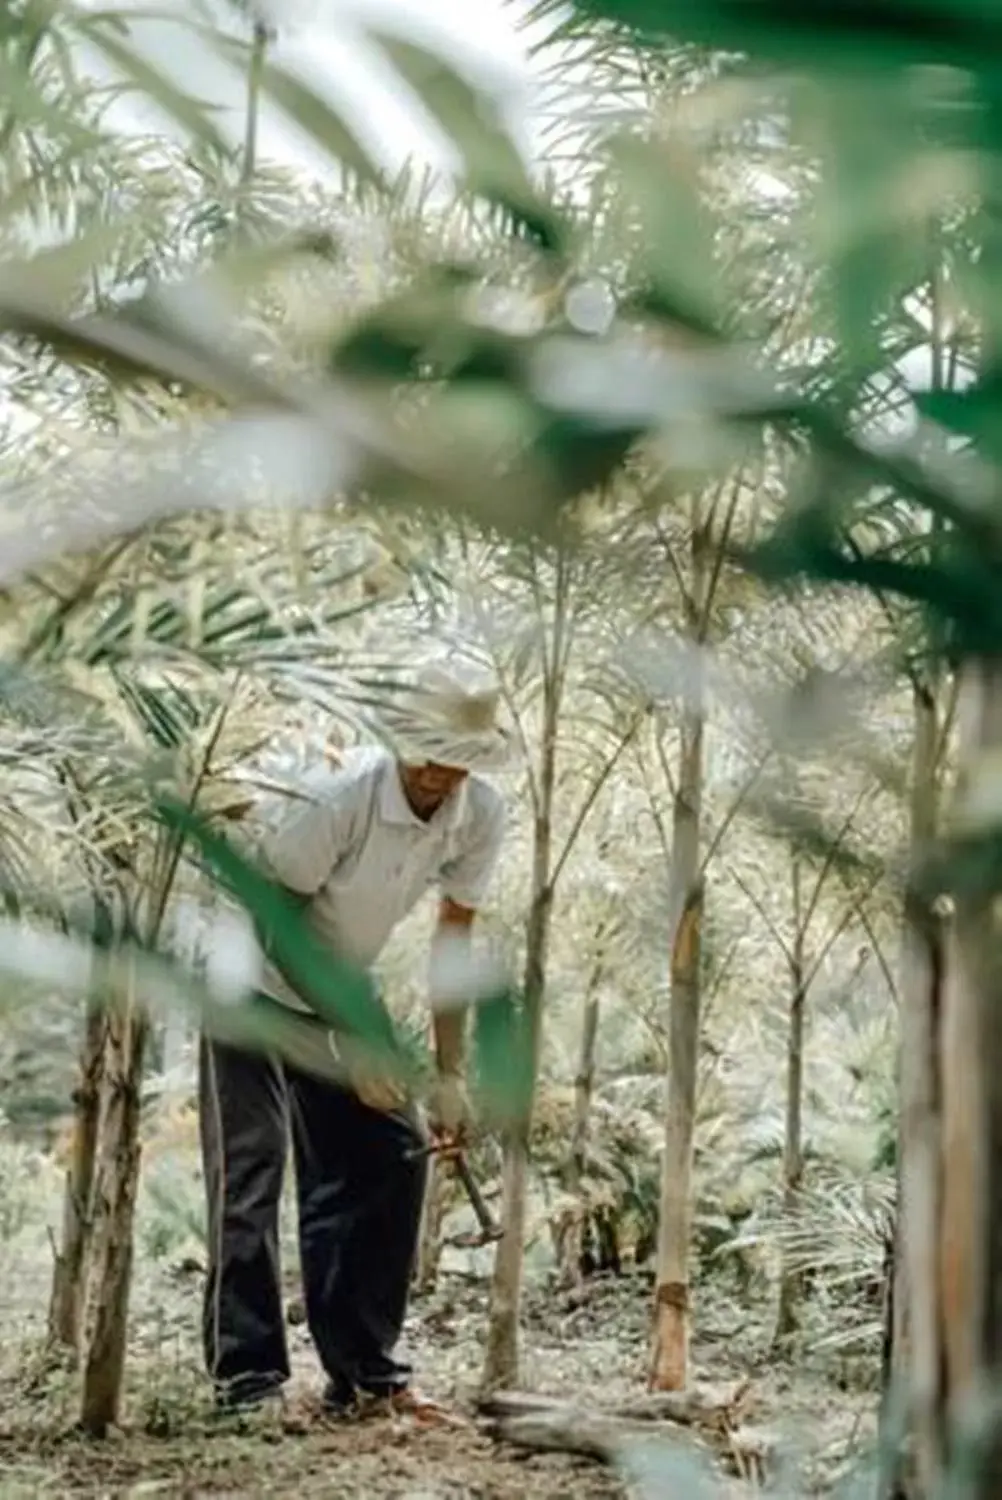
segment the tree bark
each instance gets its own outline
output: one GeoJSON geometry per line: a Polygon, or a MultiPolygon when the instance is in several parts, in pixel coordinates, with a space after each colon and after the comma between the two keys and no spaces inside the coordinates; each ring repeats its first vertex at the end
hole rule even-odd
{"type": "MultiPolygon", "coordinates": [[[[1002,927],[998,910],[998,879],[993,870],[987,877],[971,874],[955,896],[955,915],[947,945],[947,971],[943,988],[941,1210],[939,1245],[939,1314],[942,1327],[951,1490],[960,1500],[990,1500],[1002,1491],[1002,1438],[998,1416],[1002,1374],[1002,1090],[1002,927]]],[[[980,803],[985,802],[984,782],[1002,749],[1002,658],[981,658],[965,669],[962,686],[967,698],[968,729],[961,747],[960,802],[980,783],[980,803]]],[[[992,827],[978,827],[974,837],[997,836],[998,813],[992,827]]]]}
{"type": "MultiPolygon", "coordinates": [[[[531,1118],[508,1130],[505,1141],[502,1177],[502,1226],[505,1233],[498,1245],[492,1279],[483,1388],[487,1391],[517,1385],[519,1370],[519,1323],[521,1303],[528,1190],[528,1145],[531,1118]]],[[[530,1041],[531,1068],[533,1085],[536,1077],[542,1028],[542,1005],[552,909],[552,890],[548,883],[550,860],[550,835],[548,823],[536,831],[535,890],[528,921],[524,990],[530,1041]]]]}
{"type": "Polygon", "coordinates": [[[702,778],[703,716],[701,703],[689,707],[684,724],[678,783],[673,815],[672,874],[673,908],[680,911],[672,948],[670,975],[669,1059],[666,1092],[665,1146],[662,1169],[653,1340],[650,1380],[656,1390],[682,1390],[688,1377],[689,1307],[689,1256],[692,1222],[692,1173],[700,1016],[700,975],[703,890],[700,874],[699,849],[702,778]]]}
{"type": "Polygon", "coordinates": [[[553,903],[554,858],[553,821],[557,776],[558,737],[570,635],[571,613],[569,591],[572,573],[566,557],[557,552],[553,596],[553,626],[544,653],[539,771],[534,783],[533,852],[530,907],[527,922],[523,988],[529,1059],[530,1087],[525,1119],[509,1127],[505,1136],[502,1175],[502,1237],[497,1247],[491,1285],[486,1348],[482,1385],[486,1392],[519,1383],[519,1332],[528,1190],[528,1151],[542,1034],[543,1008],[553,903]]]}
{"type": "Polygon", "coordinates": [[[141,1154],[141,1090],[148,1029],[147,1017],[137,1006],[132,977],[120,1002],[109,1011],[104,1142],[97,1193],[98,1235],[93,1295],[94,1304],[93,1323],[85,1362],[81,1408],[81,1426],[90,1436],[103,1437],[118,1420],[124,1379],[128,1308],[133,1260],[133,1229],[141,1154]]]}
{"type": "MultiPolygon", "coordinates": [[[[885,1451],[894,1455],[883,1478],[882,1493],[889,1498],[915,1494],[932,1494],[942,1461],[945,1438],[942,1420],[942,1332],[938,1306],[941,1124],[940,1039],[943,958],[940,925],[930,905],[910,881],[906,894],[902,936],[899,1069],[898,1192],[892,1277],[887,1309],[890,1316],[890,1385],[884,1396],[885,1451]],[[909,1480],[899,1450],[902,1422],[913,1434],[914,1474],[909,1480]]],[[[909,864],[914,873],[932,844],[938,825],[938,779],[941,744],[937,681],[926,679],[913,684],[914,737],[909,813],[909,864]]]]}
{"type": "Polygon", "coordinates": [[[80,1353],[93,1227],[93,1197],[101,1115],[101,1085],[103,1076],[106,1020],[103,998],[93,990],[86,1005],[84,1032],[80,1048],[79,1079],[73,1098],[74,1107],[70,1157],[64,1192],[61,1237],[54,1270],[48,1322],[50,1340],[68,1353],[76,1360],[80,1353]]]}
{"type": "MultiPolygon", "coordinates": [[[[804,1166],[802,1128],[805,1008],[806,1004],[805,927],[801,896],[801,872],[799,858],[792,855],[792,886],[794,929],[793,945],[790,957],[790,982],[791,986],[787,1057],[787,1087],[784,1152],[783,1210],[787,1225],[795,1223],[800,1210],[804,1166]]],[[[782,1253],[777,1318],[774,1343],[777,1347],[787,1344],[799,1327],[799,1307],[802,1291],[802,1277],[798,1269],[789,1263],[789,1252],[785,1247],[782,1253]]]]}
{"type": "Polygon", "coordinates": [[[596,1049],[600,1011],[600,990],[605,968],[602,933],[599,934],[600,949],[586,988],[577,1074],[575,1080],[575,1093],[571,1140],[562,1175],[562,1187],[568,1198],[576,1201],[577,1206],[561,1225],[558,1247],[558,1277],[563,1286],[574,1286],[580,1281],[585,1205],[581,1200],[591,1107],[594,1088],[596,1049]]]}

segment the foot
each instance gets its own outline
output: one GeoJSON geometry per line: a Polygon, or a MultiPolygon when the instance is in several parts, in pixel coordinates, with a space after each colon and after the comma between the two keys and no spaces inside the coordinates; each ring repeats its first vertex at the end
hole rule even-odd
{"type": "Polygon", "coordinates": [[[304,1408],[301,1401],[291,1400],[281,1387],[273,1386],[266,1389],[259,1389],[249,1394],[242,1391],[239,1400],[230,1395],[221,1399],[217,1397],[216,1416],[221,1425],[242,1435],[255,1435],[267,1440],[277,1441],[285,1435],[306,1433],[314,1413],[304,1408]]]}
{"type": "Polygon", "coordinates": [[[282,1402],[283,1386],[281,1382],[265,1378],[247,1377],[220,1384],[216,1387],[215,1408],[219,1416],[269,1407],[282,1402]]]}
{"type": "Polygon", "coordinates": [[[354,1385],[341,1377],[330,1379],[325,1387],[322,1399],[322,1408],[325,1415],[342,1418],[350,1418],[358,1415],[359,1397],[354,1385]]]}
{"type": "Polygon", "coordinates": [[[459,1427],[468,1426],[466,1420],[443,1405],[409,1387],[388,1391],[372,1391],[354,1388],[345,1381],[332,1381],[328,1383],[323,1396],[323,1408],[325,1415],[347,1420],[359,1420],[371,1418],[402,1418],[411,1420],[419,1425],[459,1427]]]}
{"type": "Polygon", "coordinates": [[[378,1398],[389,1416],[407,1418],[423,1427],[469,1427],[469,1422],[453,1410],[410,1386],[405,1386],[404,1391],[396,1391],[388,1397],[378,1398]]]}

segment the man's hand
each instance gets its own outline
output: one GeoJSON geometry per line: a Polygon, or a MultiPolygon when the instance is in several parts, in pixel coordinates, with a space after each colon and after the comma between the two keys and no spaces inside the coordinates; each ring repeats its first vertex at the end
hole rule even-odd
{"type": "Polygon", "coordinates": [[[407,1091],[402,1081],[391,1072],[381,1060],[373,1058],[371,1050],[351,1038],[331,1035],[331,1046],[345,1067],[350,1085],[363,1104],[372,1109],[386,1113],[401,1109],[407,1101],[407,1091]]]}
{"type": "Polygon", "coordinates": [[[467,1143],[471,1124],[471,1110],[463,1080],[459,1074],[451,1072],[439,1072],[430,1092],[428,1103],[428,1124],[433,1143],[438,1150],[446,1153],[458,1151],[467,1143]]]}

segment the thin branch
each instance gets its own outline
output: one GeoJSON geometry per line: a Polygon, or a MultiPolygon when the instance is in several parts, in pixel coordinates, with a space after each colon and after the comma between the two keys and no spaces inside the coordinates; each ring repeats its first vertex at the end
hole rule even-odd
{"type": "Polygon", "coordinates": [[[541,792],[520,708],[507,672],[494,643],[493,632],[483,628],[483,613],[478,599],[474,597],[473,604],[475,613],[479,616],[480,635],[485,642],[501,691],[502,697],[515,729],[527,778],[531,805],[534,819],[538,820],[541,808],[541,792]]]}
{"type": "Polygon", "coordinates": [[[657,517],[654,523],[654,531],[670,568],[673,573],[680,592],[680,596],[684,604],[688,603],[690,596],[689,586],[678,562],[673,544],[667,535],[661,520],[657,517]]]}
{"type": "Polygon", "coordinates": [[[649,810],[661,847],[663,856],[666,863],[670,863],[671,851],[671,844],[666,821],[661,813],[653,788],[650,783],[645,757],[639,751],[635,757],[648,799],[649,810]]]}
{"type": "MultiPolygon", "coordinates": [[[[900,1006],[900,995],[897,982],[873,923],[866,904],[866,898],[871,894],[879,882],[874,880],[858,904],[857,913],[873,949],[875,957],[895,1006],[900,1006]]],[[[838,874],[847,894],[852,894],[845,872],[839,867],[838,874]]]]}
{"type": "Polygon", "coordinates": [[[762,755],[757,764],[730,804],[721,823],[710,841],[700,866],[699,877],[703,877],[713,857],[719,848],[731,825],[759,779],[773,753],[773,747],[769,746],[762,755]]]}
{"type": "MultiPolygon", "coordinates": [[[[187,834],[183,827],[170,833],[165,869],[157,893],[156,902],[151,912],[146,941],[150,947],[156,942],[176,878],[187,834]]],[[[220,706],[194,775],[187,802],[187,809],[190,813],[196,806],[206,779],[228,715],[236,696],[240,680],[239,672],[234,679],[226,699],[220,706]]]]}
{"type": "Polygon", "coordinates": [[[656,726],[655,733],[655,745],[660,767],[672,798],[676,797],[677,791],[674,777],[664,744],[664,736],[656,726]]]}
{"type": "Polygon", "coordinates": [[[255,176],[257,161],[257,142],[261,89],[266,55],[270,37],[268,27],[258,19],[254,24],[248,67],[244,143],[240,179],[241,186],[246,188],[255,176]]]}
{"type": "Polygon", "coordinates": [[[844,909],[840,917],[824,941],[805,981],[805,990],[809,989],[833,945],[846,929],[855,916],[862,908],[863,904],[879,882],[879,877],[874,877],[864,892],[858,894],[844,909]]]}
{"type": "Polygon", "coordinates": [[[555,860],[550,879],[551,888],[554,886],[570,855],[587,818],[602,790],[622,756],[635,736],[646,714],[645,709],[638,712],[617,745],[596,776],[581,803],[560,852],[555,860]]]}
{"type": "Polygon", "coordinates": [[[731,866],[730,873],[744,893],[752,903],[782,952],[789,968],[793,972],[796,966],[793,952],[772,918],[758,897],[735,869],[731,866]]]}
{"type": "MultiPolygon", "coordinates": [[[[710,575],[706,587],[697,629],[697,638],[700,643],[706,642],[712,608],[723,567],[744,481],[744,469],[742,465],[734,480],[726,514],[713,556],[710,575]]],[[[722,485],[711,509],[710,525],[715,515],[716,502],[723,490],[722,485]]]]}
{"type": "Polygon", "coordinates": [[[803,933],[809,928],[826,881],[847,836],[863,803],[870,794],[870,788],[866,786],[860,794],[853,807],[836,836],[830,843],[815,884],[804,915],[803,933]]]}

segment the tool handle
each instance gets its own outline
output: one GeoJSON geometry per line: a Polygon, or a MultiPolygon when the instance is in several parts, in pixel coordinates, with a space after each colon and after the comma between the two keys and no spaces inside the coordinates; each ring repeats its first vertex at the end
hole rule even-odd
{"type": "MultiPolygon", "coordinates": [[[[448,1153],[446,1158],[454,1163],[456,1172],[477,1218],[482,1231],[493,1239],[498,1237],[500,1233],[499,1227],[495,1222],[469,1167],[465,1152],[448,1153]]],[[[408,1159],[418,1159],[436,1155],[440,1148],[433,1143],[427,1143],[413,1149],[407,1153],[408,1159]]]]}
{"type": "Polygon", "coordinates": [[[491,1213],[471,1172],[466,1157],[462,1152],[454,1158],[456,1171],[482,1229],[486,1232],[493,1232],[496,1228],[491,1213]]]}

